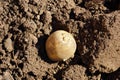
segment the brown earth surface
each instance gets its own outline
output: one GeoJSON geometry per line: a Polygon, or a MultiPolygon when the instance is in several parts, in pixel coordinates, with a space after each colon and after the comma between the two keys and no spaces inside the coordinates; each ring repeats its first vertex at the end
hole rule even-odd
{"type": "Polygon", "coordinates": [[[0,0],[0,80],[120,80],[120,0],[0,0]],[[72,34],[75,38],[77,45],[77,49],[74,58],[69,59],[66,61],[53,62],[47,57],[45,47],[45,43],[48,36],[56,30],[63,30],[67,31],[72,34]]]}

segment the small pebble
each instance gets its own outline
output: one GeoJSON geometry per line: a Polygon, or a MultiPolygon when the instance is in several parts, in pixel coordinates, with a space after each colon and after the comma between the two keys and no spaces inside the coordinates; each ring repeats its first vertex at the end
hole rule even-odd
{"type": "Polygon", "coordinates": [[[4,42],[4,46],[8,52],[9,52],[13,51],[13,47],[12,40],[9,38],[7,38],[4,42]]]}

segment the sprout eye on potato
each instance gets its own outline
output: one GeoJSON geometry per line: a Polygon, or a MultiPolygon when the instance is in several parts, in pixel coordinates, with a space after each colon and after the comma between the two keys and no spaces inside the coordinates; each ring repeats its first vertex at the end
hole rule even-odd
{"type": "Polygon", "coordinates": [[[63,59],[63,61],[68,59],[75,56],[74,55],[74,54],[76,50],[76,43],[74,38],[71,34],[66,31],[62,30],[58,30],[58,31],[53,32],[48,38],[46,42],[46,51],[49,58],[53,61],[62,61],[63,59]]]}

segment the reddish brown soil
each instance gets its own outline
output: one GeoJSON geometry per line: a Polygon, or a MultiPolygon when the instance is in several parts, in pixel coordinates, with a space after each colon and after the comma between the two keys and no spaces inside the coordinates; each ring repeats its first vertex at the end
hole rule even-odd
{"type": "Polygon", "coordinates": [[[119,80],[120,78],[120,0],[0,0],[0,80],[119,80]],[[75,55],[75,57],[66,61],[53,62],[47,57],[45,48],[45,44],[46,40],[50,34],[57,30],[63,30],[67,31],[72,34],[75,38],[77,45],[77,49],[75,55]]]}

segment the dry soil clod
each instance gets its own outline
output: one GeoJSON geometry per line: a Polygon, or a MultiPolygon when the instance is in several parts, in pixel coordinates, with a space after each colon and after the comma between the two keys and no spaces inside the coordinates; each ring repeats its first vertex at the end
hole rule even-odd
{"type": "Polygon", "coordinates": [[[76,43],[74,38],[71,34],[66,31],[62,30],[57,30],[59,31],[56,31],[49,36],[46,42],[46,49],[48,57],[53,61],[59,61],[63,60],[63,61],[68,59],[74,57],[74,54],[76,50],[76,43]]]}

